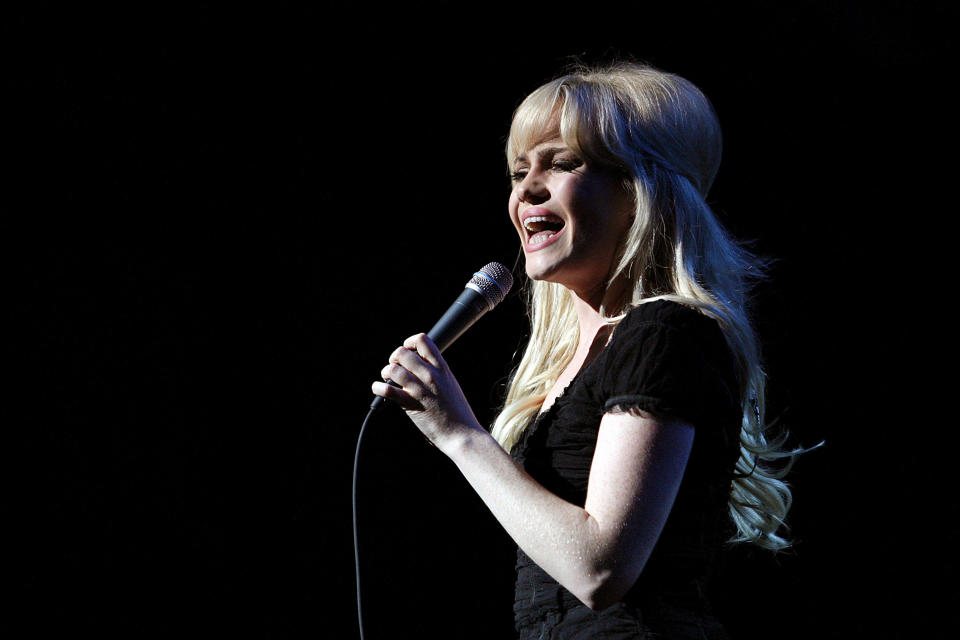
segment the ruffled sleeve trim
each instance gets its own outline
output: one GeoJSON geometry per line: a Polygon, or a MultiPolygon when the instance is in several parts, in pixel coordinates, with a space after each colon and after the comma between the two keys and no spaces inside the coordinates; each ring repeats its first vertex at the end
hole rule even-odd
{"type": "Polygon", "coordinates": [[[671,302],[657,301],[632,309],[616,329],[600,366],[597,399],[604,413],[635,408],[657,416],[679,418],[695,424],[719,420],[724,423],[735,418],[739,400],[735,387],[732,355],[720,329],[714,320],[688,307],[671,302]]]}
{"type": "Polygon", "coordinates": [[[639,394],[628,394],[624,395],[619,395],[609,398],[605,403],[603,407],[603,413],[622,413],[627,412],[633,409],[638,409],[656,415],[665,415],[671,413],[670,408],[665,406],[661,399],[655,397],[639,394]]]}

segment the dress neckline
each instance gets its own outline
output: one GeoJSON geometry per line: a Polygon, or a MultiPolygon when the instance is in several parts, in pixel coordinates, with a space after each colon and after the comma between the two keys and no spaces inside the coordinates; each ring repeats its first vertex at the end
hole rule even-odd
{"type": "Polygon", "coordinates": [[[556,396],[550,406],[545,409],[540,411],[535,418],[535,422],[539,422],[541,418],[551,413],[556,405],[566,396],[571,388],[578,380],[586,369],[596,361],[596,358],[590,362],[581,366],[577,372],[564,387],[562,391],[556,396]]]}
{"type": "Polygon", "coordinates": [[[543,422],[550,418],[562,401],[566,400],[571,390],[580,380],[588,370],[596,364],[613,340],[612,332],[604,345],[590,361],[584,363],[548,408],[539,412],[529,423],[522,433],[518,442],[513,449],[522,461],[525,455],[529,442],[536,433],[543,422]]]}
{"type": "Polygon", "coordinates": [[[535,422],[539,422],[542,416],[549,414],[561,399],[565,397],[569,391],[582,375],[587,370],[597,362],[612,342],[618,325],[613,325],[610,329],[608,334],[601,348],[597,349],[596,343],[601,334],[608,325],[604,325],[598,330],[594,337],[590,352],[596,351],[595,355],[589,359],[582,363],[575,375],[570,379],[563,389],[554,399],[550,406],[545,410],[539,411],[535,418],[535,422]]]}

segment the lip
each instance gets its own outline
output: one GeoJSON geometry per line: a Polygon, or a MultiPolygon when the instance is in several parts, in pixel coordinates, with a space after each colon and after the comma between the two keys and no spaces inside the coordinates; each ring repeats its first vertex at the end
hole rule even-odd
{"type": "Polygon", "coordinates": [[[554,243],[564,232],[567,228],[566,220],[563,227],[546,240],[537,244],[530,244],[530,238],[525,226],[525,222],[528,218],[538,216],[550,216],[563,220],[563,218],[545,207],[533,206],[528,208],[519,216],[521,228],[524,240],[523,246],[526,253],[530,253],[544,249],[554,243]]]}

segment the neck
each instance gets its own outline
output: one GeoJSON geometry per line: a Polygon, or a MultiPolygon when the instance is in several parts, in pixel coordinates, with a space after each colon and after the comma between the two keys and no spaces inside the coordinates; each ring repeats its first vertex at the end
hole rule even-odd
{"type": "Polygon", "coordinates": [[[578,346],[578,352],[584,352],[589,351],[600,329],[606,325],[605,317],[610,314],[611,310],[617,313],[621,310],[613,308],[621,298],[626,284],[624,280],[620,279],[608,288],[605,282],[592,290],[580,291],[571,290],[574,306],[578,319],[580,336],[578,346]]]}

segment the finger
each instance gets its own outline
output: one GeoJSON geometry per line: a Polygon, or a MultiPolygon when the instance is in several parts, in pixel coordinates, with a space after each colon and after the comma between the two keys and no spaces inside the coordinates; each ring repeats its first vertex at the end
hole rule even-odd
{"type": "Polygon", "coordinates": [[[424,406],[415,398],[403,389],[384,382],[374,381],[371,386],[371,389],[374,394],[382,397],[395,403],[400,406],[405,410],[420,411],[424,410],[424,406]]]}
{"type": "Polygon", "coordinates": [[[408,349],[415,350],[424,361],[439,369],[443,368],[445,363],[438,348],[431,338],[427,334],[419,333],[406,339],[403,346],[408,349]]]}
{"type": "Polygon", "coordinates": [[[403,388],[408,393],[416,397],[422,397],[425,391],[423,382],[413,373],[401,365],[391,363],[384,366],[380,373],[382,378],[393,382],[403,388]]]}
{"type": "Polygon", "coordinates": [[[415,351],[404,346],[400,346],[395,349],[391,354],[388,359],[389,362],[394,363],[398,363],[400,356],[407,352],[411,351],[415,351]]]}
{"type": "Polygon", "coordinates": [[[388,362],[395,364],[400,364],[412,372],[416,373],[423,368],[426,364],[415,349],[403,346],[399,346],[390,356],[388,362]]]}
{"type": "Polygon", "coordinates": [[[438,368],[430,364],[422,359],[418,352],[402,347],[396,352],[396,358],[394,362],[408,371],[413,375],[428,389],[433,393],[437,393],[438,389],[437,384],[439,371],[438,368]]]}

